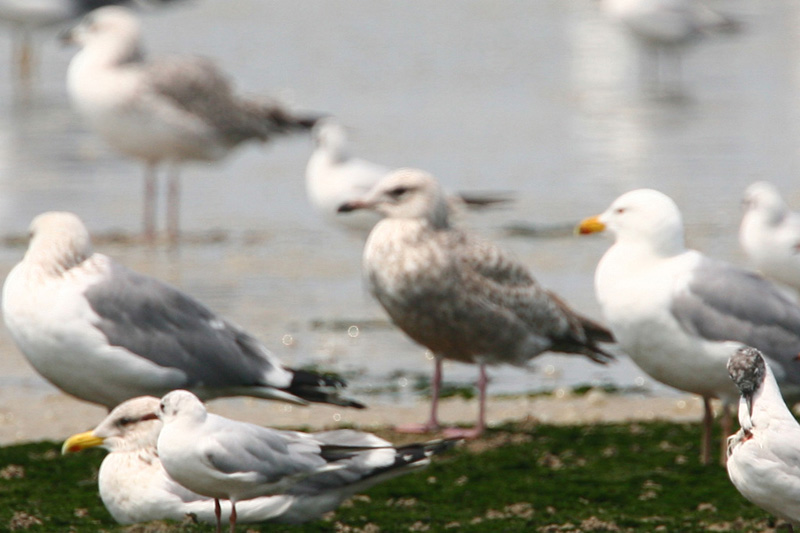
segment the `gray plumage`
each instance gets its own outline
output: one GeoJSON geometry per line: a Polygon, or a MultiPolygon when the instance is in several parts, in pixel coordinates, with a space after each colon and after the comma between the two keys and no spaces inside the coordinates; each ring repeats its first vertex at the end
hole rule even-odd
{"type": "Polygon", "coordinates": [[[796,398],[800,395],[800,364],[796,361],[800,352],[800,307],[773,284],[757,274],[718,260],[702,256],[694,268],[686,290],[677,292],[671,306],[671,312],[685,330],[691,334],[715,341],[736,341],[759,349],[774,362],[773,367],[780,375],[784,394],[796,398]]]}
{"type": "Polygon", "coordinates": [[[50,212],[36,217],[31,225],[32,239],[24,258],[9,274],[3,288],[3,318],[17,346],[41,375],[66,392],[84,400],[112,407],[127,399],[148,394],[162,394],[176,388],[190,388],[205,398],[239,395],[248,395],[300,403],[311,401],[358,407],[362,405],[339,395],[344,384],[341,380],[305,371],[286,368],[253,336],[216,314],[201,303],[170,285],[132,271],[101,254],[92,253],[89,234],[81,220],[72,213],[50,212]]]}
{"type": "Polygon", "coordinates": [[[140,160],[145,164],[145,236],[151,240],[155,233],[156,168],[163,164],[170,165],[167,205],[167,223],[170,237],[177,240],[179,221],[179,190],[178,169],[181,163],[191,160],[216,161],[228,155],[239,144],[251,140],[264,142],[277,135],[311,128],[318,117],[296,115],[267,99],[246,98],[235,93],[229,80],[209,59],[182,56],[148,60],[142,51],[140,23],[130,10],[117,6],[108,6],[92,12],[64,36],[65,40],[82,47],[71,62],[67,74],[67,89],[73,105],[93,130],[118,152],[140,160]]]}
{"type": "Polygon", "coordinates": [[[372,230],[365,245],[363,266],[370,291],[386,310],[393,322],[414,340],[431,350],[436,357],[431,418],[423,429],[437,429],[436,413],[442,358],[480,365],[479,389],[481,409],[476,434],[483,430],[486,393],[485,365],[504,364],[522,365],[546,350],[583,355],[599,363],[606,363],[614,358],[597,343],[614,341],[611,334],[597,323],[571,310],[561,299],[538,284],[525,266],[515,261],[493,244],[450,225],[448,204],[439,184],[431,175],[415,169],[401,169],[386,176],[363,198],[341,206],[339,210],[372,209],[385,217],[372,230]]]}
{"type": "Polygon", "coordinates": [[[607,362],[613,357],[598,346],[596,342],[610,342],[613,338],[602,326],[574,312],[558,297],[540,286],[525,266],[512,259],[497,246],[450,225],[445,201],[438,183],[429,175],[415,170],[401,170],[384,179],[369,195],[365,201],[387,217],[378,224],[370,235],[364,251],[364,267],[371,292],[383,306],[396,324],[412,338],[435,353],[446,358],[472,363],[506,363],[520,365],[547,350],[582,354],[597,362],[607,362]]]}
{"type": "Polygon", "coordinates": [[[304,521],[303,513],[318,516],[322,509],[333,509],[359,486],[367,487],[381,480],[425,464],[430,456],[450,447],[453,443],[425,443],[398,448],[372,434],[349,430],[309,433],[276,430],[233,420],[208,413],[197,397],[186,391],[178,390],[163,396],[158,416],[164,424],[157,442],[158,454],[167,473],[185,487],[199,494],[221,500],[231,500],[231,524],[235,524],[237,502],[261,496],[280,494],[294,496],[297,508],[279,519],[290,522],[304,521]]]}

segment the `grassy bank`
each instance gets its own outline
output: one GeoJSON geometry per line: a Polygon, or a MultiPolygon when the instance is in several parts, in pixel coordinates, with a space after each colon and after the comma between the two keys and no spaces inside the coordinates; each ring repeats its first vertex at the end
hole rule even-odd
{"type": "MultiPolygon", "coordinates": [[[[412,531],[464,531],[468,532],[527,531],[762,531],[775,525],[768,515],[742,498],[730,483],[724,469],[717,465],[701,466],[698,462],[699,427],[695,425],[659,423],[565,427],[520,423],[493,430],[485,438],[467,444],[435,461],[429,469],[378,486],[344,506],[332,517],[300,527],[269,525],[239,527],[239,531],[377,532],[412,531]]],[[[60,443],[44,442],[0,448],[0,530],[98,532],[212,531],[211,526],[187,524],[153,524],[130,527],[117,526],[105,510],[97,494],[96,473],[104,453],[99,450],[63,457],[58,454],[60,443]]],[[[387,438],[398,441],[401,437],[387,433],[387,438]]]]}

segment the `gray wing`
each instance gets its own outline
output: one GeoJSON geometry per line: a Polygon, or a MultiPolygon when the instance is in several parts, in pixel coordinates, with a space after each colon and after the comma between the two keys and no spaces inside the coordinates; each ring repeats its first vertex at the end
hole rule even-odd
{"type": "Polygon", "coordinates": [[[781,365],[792,383],[800,383],[800,362],[796,361],[800,351],[800,308],[774,285],[756,274],[720,261],[703,258],[693,272],[687,290],[674,295],[671,311],[682,327],[691,333],[711,340],[740,342],[756,348],[781,365]]]}
{"type": "Polygon", "coordinates": [[[269,119],[270,110],[275,110],[274,106],[266,106],[244,101],[236,96],[228,79],[211,60],[200,57],[187,57],[182,56],[162,58],[152,61],[143,66],[143,73],[153,91],[169,100],[177,107],[212,127],[223,141],[232,146],[252,138],[265,140],[277,130],[269,119]]]}
{"type": "Polygon", "coordinates": [[[107,279],[87,288],[84,295],[100,319],[93,325],[101,330],[111,345],[122,347],[161,366],[180,369],[187,377],[186,387],[206,386],[211,387],[250,385],[277,385],[265,382],[268,373],[282,371],[280,366],[256,339],[223,319],[196,300],[167,284],[132,271],[113,261],[107,279]]]}
{"type": "Polygon", "coordinates": [[[234,422],[212,415],[208,415],[220,421],[220,425],[205,449],[205,454],[212,466],[224,474],[256,473],[267,483],[275,483],[285,478],[304,477],[315,473],[327,465],[327,461],[320,456],[320,446],[312,437],[306,434],[274,430],[252,424],[234,422]]]}

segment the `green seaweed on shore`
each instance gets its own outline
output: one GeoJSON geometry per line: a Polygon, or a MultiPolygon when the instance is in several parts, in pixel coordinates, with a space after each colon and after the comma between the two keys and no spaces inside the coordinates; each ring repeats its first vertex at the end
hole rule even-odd
{"type": "MultiPolygon", "coordinates": [[[[354,532],[459,531],[473,532],[666,531],[763,531],[775,526],[774,519],[742,498],[728,480],[724,468],[717,465],[703,466],[698,462],[699,426],[664,422],[576,426],[553,426],[522,422],[493,429],[484,437],[436,459],[428,469],[387,482],[352,500],[324,519],[298,527],[271,524],[240,526],[238,531],[321,532],[354,532]]],[[[60,443],[44,442],[0,448],[0,531],[107,532],[212,532],[211,525],[157,523],[128,527],[116,525],[103,507],[97,493],[96,474],[104,453],[98,450],[63,457],[58,454],[60,443]]],[[[379,432],[393,441],[408,440],[407,436],[379,432]]]]}

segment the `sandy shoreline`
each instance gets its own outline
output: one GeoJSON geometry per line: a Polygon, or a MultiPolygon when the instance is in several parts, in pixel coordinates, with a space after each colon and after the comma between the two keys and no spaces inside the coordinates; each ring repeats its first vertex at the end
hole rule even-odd
{"type": "MultiPolygon", "coordinates": [[[[697,396],[654,397],[639,395],[608,394],[594,389],[587,394],[578,396],[561,391],[556,394],[531,398],[491,398],[488,407],[489,424],[528,418],[551,424],[580,424],[609,422],[663,420],[696,422],[702,417],[702,401],[697,396]]],[[[410,405],[393,405],[374,403],[366,410],[357,410],[318,405],[303,407],[247,398],[211,400],[208,410],[236,419],[277,427],[288,426],[318,429],[349,425],[366,428],[425,421],[429,404],[421,398],[410,405]]],[[[3,388],[0,392],[0,445],[43,440],[62,440],[72,434],[94,427],[107,413],[104,408],[77,400],[57,392],[32,394],[26,389],[3,388]]],[[[473,423],[478,402],[452,398],[442,401],[440,413],[444,423],[473,423]]]]}

